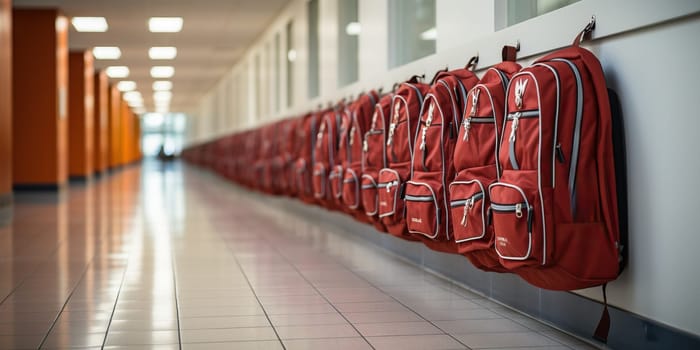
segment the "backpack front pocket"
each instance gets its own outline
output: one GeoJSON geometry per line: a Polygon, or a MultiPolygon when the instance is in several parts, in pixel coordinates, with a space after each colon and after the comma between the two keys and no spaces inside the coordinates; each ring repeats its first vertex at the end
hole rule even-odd
{"type": "Polygon", "coordinates": [[[487,227],[486,212],[488,205],[486,188],[481,180],[475,179],[464,181],[455,181],[449,186],[450,194],[450,209],[452,220],[452,226],[456,243],[465,243],[465,252],[478,249],[483,249],[483,246],[475,246],[485,241],[487,248],[490,237],[487,237],[487,227]],[[475,244],[467,244],[472,241],[475,244]]]}
{"type": "Polygon", "coordinates": [[[542,202],[549,203],[546,197],[548,192],[544,193],[539,190],[536,171],[505,171],[501,182],[497,182],[488,187],[491,201],[490,210],[493,220],[495,240],[495,249],[504,267],[511,269],[529,265],[546,264],[548,255],[551,251],[548,246],[551,237],[547,237],[547,221],[542,202]]]}
{"type": "Polygon", "coordinates": [[[315,163],[313,171],[312,182],[314,194],[315,197],[319,199],[326,199],[327,194],[326,191],[327,184],[326,183],[327,179],[327,175],[325,166],[321,163],[315,163]]]}
{"type": "Polygon", "coordinates": [[[406,221],[409,232],[422,235],[435,240],[441,233],[440,226],[442,222],[440,208],[440,203],[442,200],[441,191],[442,185],[436,182],[432,183],[413,181],[407,181],[405,200],[406,200],[406,221]]]}
{"type": "Polygon", "coordinates": [[[343,179],[342,192],[342,199],[344,204],[349,208],[354,210],[358,208],[360,203],[360,188],[359,179],[356,172],[352,168],[347,168],[343,179]]]}
{"type": "Polygon", "coordinates": [[[362,192],[362,201],[363,207],[367,216],[373,216],[377,215],[378,211],[379,204],[378,193],[378,188],[377,183],[372,176],[367,174],[363,174],[362,177],[361,194],[362,192]]]}
{"type": "Polygon", "coordinates": [[[332,168],[334,169],[330,173],[328,179],[331,191],[331,195],[336,199],[340,199],[342,195],[343,191],[342,185],[343,179],[343,167],[339,165],[332,168]]]}
{"type": "Polygon", "coordinates": [[[404,206],[402,200],[399,195],[400,189],[402,185],[401,177],[397,171],[393,169],[386,168],[379,171],[379,177],[378,189],[379,195],[379,218],[387,218],[389,224],[391,224],[397,219],[401,220],[404,206]]]}

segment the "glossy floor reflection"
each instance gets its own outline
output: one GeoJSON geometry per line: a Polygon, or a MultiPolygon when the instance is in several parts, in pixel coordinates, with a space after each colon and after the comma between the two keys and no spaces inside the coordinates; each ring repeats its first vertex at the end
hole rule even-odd
{"type": "Polygon", "coordinates": [[[33,193],[17,195],[13,224],[0,228],[0,349],[58,349],[69,348],[144,349],[387,349],[541,348],[552,349],[588,348],[587,345],[394,258],[373,247],[268,205],[211,174],[176,163],[166,166],[148,162],[141,167],[130,167],[86,185],[72,185],[64,195],[33,193]]]}

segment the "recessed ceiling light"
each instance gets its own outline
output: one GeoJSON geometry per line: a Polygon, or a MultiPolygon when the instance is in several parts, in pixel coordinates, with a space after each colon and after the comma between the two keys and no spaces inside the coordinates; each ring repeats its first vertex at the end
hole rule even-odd
{"type": "Polygon", "coordinates": [[[128,91],[123,94],[123,99],[127,101],[132,102],[143,101],[143,99],[141,93],[137,91],[128,91]]]}
{"type": "Polygon", "coordinates": [[[120,81],[117,85],[118,90],[123,92],[135,90],[136,88],[136,83],[133,81],[120,81]]]}
{"type": "Polygon", "coordinates": [[[174,74],[174,67],[170,66],[155,66],[151,68],[150,73],[153,78],[169,78],[173,76],[174,74]]]}
{"type": "Polygon", "coordinates": [[[164,81],[155,81],[152,86],[152,87],[154,91],[166,91],[171,90],[173,85],[171,81],[167,81],[163,80],[164,81]]]}
{"type": "Polygon", "coordinates": [[[293,62],[295,61],[297,57],[297,53],[296,50],[292,49],[290,49],[287,53],[287,57],[288,61],[293,62]]]}
{"type": "Polygon", "coordinates": [[[176,47],[151,47],[149,50],[149,58],[156,60],[163,60],[174,59],[177,55],[177,51],[176,47]]]}
{"type": "Polygon", "coordinates": [[[103,32],[107,31],[108,27],[107,20],[103,17],[73,17],[71,21],[76,31],[81,32],[103,32]]]}
{"type": "Polygon", "coordinates": [[[178,32],[182,31],[183,21],[182,17],[151,17],[148,23],[150,32],[178,32]]]}
{"type": "Polygon", "coordinates": [[[133,100],[131,101],[127,101],[128,106],[134,108],[144,107],[144,104],[142,100],[133,100]]]}
{"type": "Polygon", "coordinates": [[[172,93],[169,91],[158,91],[154,92],[153,97],[154,101],[159,102],[168,102],[170,101],[172,97],[172,93]]]}
{"type": "Polygon", "coordinates": [[[351,22],[346,25],[346,26],[345,30],[347,35],[354,36],[358,36],[361,32],[361,26],[359,22],[351,22]]]}
{"type": "Polygon", "coordinates": [[[106,68],[106,73],[109,77],[114,78],[124,78],[128,77],[129,73],[129,68],[125,66],[110,66],[106,68]]]}
{"type": "Polygon", "coordinates": [[[119,59],[121,56],[121,51],[118,47],[106,46],[98,46],[93,48],[92,52],[94,57],[97,59],[105,60],[110,59],[114,60],[115,59],[119,59]]]}

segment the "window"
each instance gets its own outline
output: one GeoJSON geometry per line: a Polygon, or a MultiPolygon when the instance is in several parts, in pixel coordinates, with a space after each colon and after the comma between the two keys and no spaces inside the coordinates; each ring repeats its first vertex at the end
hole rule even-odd
{"type": "Polygon", "coordinates": [[[280,33],[276,33],[274,41],[274,57],[273,61],[274,66],[273,71],[275,82],[275,111],[279,113],[281,106],[281,98],[280,93],[281,87],[280,66],[281,46],[280,33]]]}
{"type": "Polygon", "coordinates": [[[254,81],[255,87],[254,91],[255,97],[255,114],[256,112],[255,118],[260,119],[262,116],[262,94],[261,59],[260,54],[255,56],[254,65],[254,81]]]}
{"type": "Polygon", "coordinates": [[[291,107],[293,103],[294,71],[294,62],[296,59],[297,55],[294,44],[293,35],[293,22],[291,21],[286,24],[286,46],[287,50],[286,71],[287,78],[286,85],[287,89],[286,93],[286,97],[287,107],[291,107]]]}
{"type": "Polygon", "coordinates": [[[389,0],[389,67],[393,68],[432,54],[436,52],[436,37],[437,39],[435,0],[389,0]]]}
{"type": "MultiPolygon", "coordinates": [[[[498,26],[499,29],[519,23],[566,6],[574,3],[580,0],[508,0],[505,2],[506,12],[506,21],[505,25],[498,26]]],[[[504,13],[497,10],[497,13],[504,13]]]]}
{"type": "Polygon", "coordinates": [[[346,0],[338,2],[338,22],[339,26],[338,31],[339,38],[338,39],[338,86],[342,87],[358,80],[358,68],[359,64],[358,49],[358,38],[361,31],[361,27],[358,18],[358,0],[346,0]]]}
{"type": "Polygon", "coordinates": [[[313,98],[319,96],[319,31],[318,29],[319,21],[318,17],[319,13],[319,0],[311,0],[307,3],[308,25],[308,97],[313,98]]]}

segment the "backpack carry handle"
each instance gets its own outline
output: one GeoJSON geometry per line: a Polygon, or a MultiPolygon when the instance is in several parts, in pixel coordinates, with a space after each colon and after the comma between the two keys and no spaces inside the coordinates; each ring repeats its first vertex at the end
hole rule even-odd
{"type": "Polygon", "coordinates": [[[440,74],[448,71],[448,67],[445,68],[437,71],[434,76],[431,80],[430,84],[431,86],[434,85],[438,78],[438,77],[440,74]]]}
{"type": "Polygon", "coordinates": [[[574,41],[572,45],[577,47],[581,45],[580,44],[585,38],[588,35],[595,29],[596,22],[596,18],[594,14],[589,21],[589,22],[574,40],[574,41]]]}

